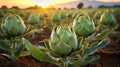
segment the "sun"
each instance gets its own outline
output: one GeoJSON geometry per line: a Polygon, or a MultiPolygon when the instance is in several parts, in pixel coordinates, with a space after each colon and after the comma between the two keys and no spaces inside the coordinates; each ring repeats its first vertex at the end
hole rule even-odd
{"type": "Polygon", "coordinates": [[[33,0],[36,4],[44,8],[50,7],[48,6],[50,5],[56,0],[40,0],[42,1],[38,0],[33,0]]]}
{"type": "Polygon", "coordinates": [[[38,3],[36,4],[44,8],[48,7],[48,4],[46,3],[38,3]]]}

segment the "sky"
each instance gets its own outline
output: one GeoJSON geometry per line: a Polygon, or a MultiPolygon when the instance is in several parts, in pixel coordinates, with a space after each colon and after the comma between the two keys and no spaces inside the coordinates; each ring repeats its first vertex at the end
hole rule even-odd
{"type": "MultiPolygon", "coordinates": [[[[37,6],[42,6],[43,8],[48,7],[55,4],[59,4],[69,2],[76,1],[80,1],[78,0],[0,0],[0,7],[4,5],[8,5],[6,6],[9,7],[9,8],[13,6],[17,6],[21,8],[26,8],[30,6],[39,5],[37,6]]],[[[91,1],[95,1],[108,2],[120,2],[120,0],[88,0],[91,1]]]]}

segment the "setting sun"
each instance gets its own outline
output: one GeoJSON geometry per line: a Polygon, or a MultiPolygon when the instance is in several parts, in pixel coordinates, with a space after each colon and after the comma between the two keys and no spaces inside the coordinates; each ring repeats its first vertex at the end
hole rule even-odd
{"type": "Polygon", "coordinates": [[[54,0],[47,0],[49,1],[44,0],[38,1],[40,0],[33,0],[31,1],[38,5],[43,7],[44,8],[48,7],[49,4],[53,4],[51,3],[54,2],[54,0]]]}
{"type": "Polygon", "coordinates": [[[78,1],[76,0],[30,0],[33,2],[38,5],[44,7],[42,8],[50,7],[52,5],[63,3],[74,1],[78,1]]]}

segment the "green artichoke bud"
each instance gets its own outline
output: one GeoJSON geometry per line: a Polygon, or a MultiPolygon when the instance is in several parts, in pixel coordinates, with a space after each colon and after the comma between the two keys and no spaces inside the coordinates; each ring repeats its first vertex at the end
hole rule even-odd
{"type": "Polygon", "coordinates": [[[66,18],[66,14],[67,13],[63,12],[61,13],[60,14],[60,15],[62,19],[66,18]]]}
{"type": "Polygon", "coordinates": [[[52,31],[51,36],[51,44],[49,46],[51,51],[61,56],[64,56],[69,54],[73,52],[71,51],[74,51],[78,49],[78,43],[76,35],[74,31],[73,32],[73,28],[72,30],[71,28],[67,26],[62,26],[64,27],[60,26],[57,26],[59,27],[55,27],[52,31]]]}
{"type": "Polygon", "coordinates": [[[6,16],[4,21],[3,22],[1,26],[3,34],[4,34],[10,37],[11,36],[15,36],[20,35],[24,33],[26,28],[24,24],[24,22],[21,17],[17,15],[12,15],[10,14],[6,16]]]}
{"type": "Polygon", "coordinates": [[[114,16],[110,11],[107,11],[103,13],[100,19],[100,21],[103,23],[101,24],[108,25],[115,25],[117,21],[116,20],[114,16]]]}
{"type": "Polygon", "coordinates": [[[96,12],[93,17],[95,19],[100,19],[100,18],[102,14],[102,12],[96,12]]]}
{"type": "Polygon", "coordinates": [[[78,15],[80,14],[77,12],[76,12],[71,16],[74,18],[78,15]]]}
{"type": "Polygon", "coordinates": [[[39,18],[40,20],[44,20],[44,16],[45,18],[44,14],[40,14],[39,18]]]}
{"type": "Polygon", "coordinates": [[[72,18],[73,13],[71,12],[69,12],[65,15],[69,18],[72,18]]]}
{"type": "Polygon", "coordinates": [[[28,19],[28,23],[31,24],[37,24],[39,21],[39,16],[35,13],[34,13],[30,15],[28,19]]]}
{"type": "Polygon", "coordinates": [[[0,18],[3,18],[4,16],[4,12],[0,10],[0,18]]]}
{"type": "Polygon", "coordinates": [[[52,21],[55,22],[60,22],[61,18],[60,15],[59,15],[56,13],[54,13],[51,17],[52,21]]]}
{"type": "Polygon", "coordinates": [[[92,32],[93,34],[95,30],[95,26],[93,20],[91,20],[91,18],[87,15],[86,15],[82,14],[84,15],[79,15],[74,19],[73,24],[73,28],[78,36],[84,36],[82,37],[87,36],[88,36],[92,34],[92,32]]]}

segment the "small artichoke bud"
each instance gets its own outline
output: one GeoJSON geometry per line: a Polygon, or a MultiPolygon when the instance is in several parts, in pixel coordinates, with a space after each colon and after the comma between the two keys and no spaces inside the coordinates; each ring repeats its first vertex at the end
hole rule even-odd
{"type": "Polygon", "coordinates": [[[39,21],[39,16],[35,13],[31,14],[28,18],[28,23],[31,24],[37,24],[39,21]]]}
{"type": "Polygon", "coordinates": [[[72,31],[74,30],[67,26],[59,26],[54,28],[53,29],[51,35],[50,39],[51,37],[51,44],[49,46],[52,52],[57,53],[57,54],[62,56],[67,55],[71,53],[73,52],[71,51],[76,51],[74,50],[78,49],[78,44],[77,37],[74,31],[72,31]]]}
{"type": "Polygon", "coordinates": [[[103,13],[100,19],[100,21],[103,23],[101,24],[108,25],[115,25],[117,21],[116,20],[114,16],[110,11],[107,11],[103,13]]]}
{"type": "Polygon", "coordinates": [[[78,36],[83,36],[83,37],[91,35],[93,32],[94,34],[95,28],[95,26],[93,20],[87,15],[86,15],[82,14],[84,15],[79,15],[74,19],[73,24],[73,28],[78,36]]]}
{"type": "Polygon", "coordinates": [[[55,14],[52,14],[51,18],[53,22],[60,22],[61,18],[60,15],[56,14],[58,13],[53,13],[55,14]]]}
{"type": "Polygon", "coordinates": [[[24,22],[21,17],[17,15],[12,15],[10,14],[6,16],[4,21],[3,22],[1,26],[3,34],[9,36],[9,37],[14,36],[20,35],[24,33],[26,28],[24,22]]]}
{"type": "Polygon", "coordinates": [[[103,12],[96,11],[96,12],[93,17],[95,19],[100,19],[101,16],[103,12]]]}
{"type": "Polygon", "coordinates": [[[3,18],[4,16],[4,12],[0,10],[0,18],[3,18]]]}
{"type": "Polygon", "coordinates": [[[44,16],[45,18],[44,14],[40,14],[39,18],[40,20],[44,20],[44,16]]]}
{"type": "Polygon", "coordinates": [[[66,18],[66,12],[62,12],[61,14],[60,12],[60,15],[62,19],[66,18]]]}
{"type": "Polygon", "coordinates": [[[69,18],[72,18],[73,12],[69,12],[65,15],[69,18]]]}

